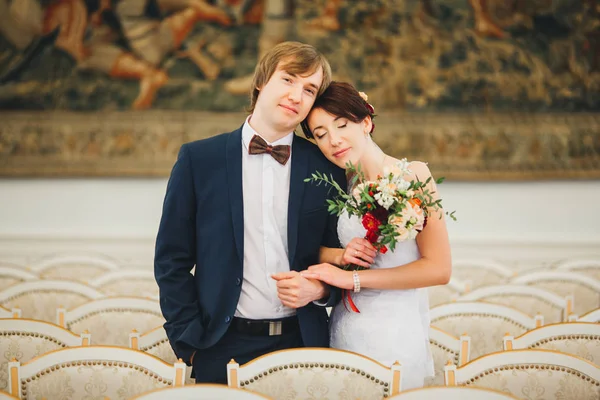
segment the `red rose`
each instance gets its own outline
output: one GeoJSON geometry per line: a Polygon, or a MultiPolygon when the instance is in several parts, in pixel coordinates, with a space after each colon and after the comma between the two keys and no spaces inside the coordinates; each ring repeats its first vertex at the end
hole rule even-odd
{"type": "Polygon", "coordinates": [[[367,231],[378,231],[379,229],[380,221],[371,213],[367,213],[363,216],[362,223],[364,227],[367,231]]]}
{"type": "Polygon", "coordinates": [[[385,245],[383,246],[379,249],[379,250],[381,254],[385,254],[388,250],[388,249],[385,245]]]}
{"type": "Polygon", "coordinates": [[[371,243],[373,244],[376,243],[379,237],[379,235],[377,231],[369,230],[366,235],[365,238],[366,239],[371,243]]]}

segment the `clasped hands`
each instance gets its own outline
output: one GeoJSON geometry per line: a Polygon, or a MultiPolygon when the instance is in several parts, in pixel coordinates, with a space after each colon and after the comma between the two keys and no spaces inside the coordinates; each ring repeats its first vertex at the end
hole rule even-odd
{"type": "MultiPolygon", "coordinates": [[[[310,267],[306,270],[301,272],[293,271],[276,274],[271,277],[277,281],[278,296],[284,306],[295,308],[302,307],[311,302],[322,299],[328,295],[329,289],[325,284],[344,289],[352,289],[354,284],[351,271],[345,271],[329,263],[321,263],[310,267]]],[[[342,265],[353,264],[368,268],[374,261],[377,252],[373,245],[363,238],[354,238],[348,244],[335,264],[342,265]]]]}

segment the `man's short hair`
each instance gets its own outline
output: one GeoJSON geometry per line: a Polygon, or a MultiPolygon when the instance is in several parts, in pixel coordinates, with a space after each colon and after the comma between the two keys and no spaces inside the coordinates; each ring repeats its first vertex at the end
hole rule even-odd
{"type": "Polygon", "coordinates": [[[331,81],[331,68],[325,56],[319,52],[316,48],[310,45],[298,42],[289,41],[278,44],[271,49],[264,55],[256,66],[252,86],[252,90],[250,96],[251,100],[249,111],[253,113],[259,93],[259,88],[262,88],[270,79],[280,63],[282,63],[281,67],[287,72],[294,75],[303,76],[309,76],[316,72],[321,68],[323,72],[323,80],[319,89],[317,96],[321,95],[329,85],[331,81]]]}

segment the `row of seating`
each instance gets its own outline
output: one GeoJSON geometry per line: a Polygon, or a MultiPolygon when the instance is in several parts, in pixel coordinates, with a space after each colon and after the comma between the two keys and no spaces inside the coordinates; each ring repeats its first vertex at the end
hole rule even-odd
{"type": "MultiPolygon", "coordinates": [[[[120,297],[116,298],[103,298],[91,301],[69,310],[61,308],[46,313],[54,316],[53,321],[59,325],[78,333],[88,330],[95,332],[96,343],[103,344],[126,346],[128,342],[127,332],[136,329],[141,332],[148,331],[164,323],[160,308],[156,300],[136,298],[120,297]]],[[[540,314],[533,317],[513,308],[503,305],[478,301],[461,301],[433,307],[430,311],[432,325],[440,328],[458,337],[464,332],[468,332],[478,344],[489,342],[493,338],[499,339],[501,334],[507,331],[517,335],[545,324],[545,317],[540,314]]],[[[0,307],[0,318],[22,317],[20,310],[16,308],[9,310],[0,307]]],[[[572,314],[568,320],[597,321],[599,311],[593,311],[579,318],[572,314]]],[[[475,352],[479,355],[490,352],[490,348],[482,348],[482,353],[475,352]]]]}
{"type": "MultiPolygon", "coordinates": [[[[95,397],[130,398],[153,389],[185,385],[186,365],[180,361],[172,365],[140,351],[108,346],[86,346],[52,351],[23,364],[14,360],[8,363],[8,392],[21,398],[63,398],[65,393],[72,398],[95,397]]],[[[332,398],[382,399],[402,392],[402,365],[398,362],[388,368],[366,357],[346,351],[317,348],[302,348],[273,352],[241,365],[232,360],[227,366],[228,383],[230,387],[252,391],[277,399],[304,398],[318,391],[332,398]]],[[[545,391],[544,398],[556,398],[585,400],[598,399],[600,395],[600,367],[579,357],[550,350],[512,350],[493,353],[458,366],[450,361],[445,367],[444,384],[448,386],[474,386],[498,390],[518,396],[533,389],[532,384],[545,391]]]]}
{"type": "MultiPolygon", "coordinates": [[[[72,309],[92,300],[112,297],[94,288],[82,283],[62,280],[37,280],[20,283],[0,291],[0,305],[6,308],[21,308],[24,317],[52,321],[56,319],[56,309],[60,307],[72,309]]],[[[484,301],[508,305],[518,309],[530,315],[536,315],[538,312],[545,316],[546,322],[555,322],[566,321],[571,313],[582,315],[598,307],[600,302],[596,298],[600,295],[597,293],[585,298],[588,305],[583,313],[576,311],[577,303],[572,295],[563,297],[547,290],[525,285],[515,285],[499,285],[483,287],[459,296],[455,301],[484,301]],[[598,305],[588,309],[593,303],[598,305]]],[[[434,293],[439,287],[429,288],[430,293],[434,293]]],[[[136,286],[138,282],[130,281],[129,285],[136,286]]],[[[578,290],[577,295],[581,294],[583,290],[578,290]]],[[[151,299],[158,300],[156,296],[151,299]]]]}
{"type": "MultiPolygon", "coordinates": [[[[143,269],[131,269],[125,268],[116,261],[105,256],[95,255],[67,255],[49,256],[29,266],[24,266],[0,262],[0,289],[10,284],[33,279],[65,279],[86,282],[94,287],[101,287],[112,282],[116,282],[120,279],[153,279],[151,268],[143,269]]],[[[453,265],[453,273],[454,283],[449,284],[452,291],[462,293],[480,287],[485,286],[509,283],[530,283],[535,282],[535,278],[522,278],[521,275],[528,275],[540,272],[557,272],[556,279],[562,279],[561,274],[568,272],[592,278],[596,281],[600,281],[600,260],[571,260],[555,264],[542,270],[518,271],[496,261],[483,259],[479,260],[454,260],[453,265]]],[[[551,276],[542,279],[552,280],[551,276]]],[[[593,283],[587,286],[593,289],[593,283]]],[[[128,289],[124,287],[119,289],[128,289]]]]}
{"type": "MultiPolygon", "coordinates": [[[[575,355],[594,363],[600,364],[600,323],[574,322],[548,325],[529,330],[519,329],[514,320],[499,328],[494,322],[504,320],[493,315],[485,313],[486,305],[474,304],[473,313],[484,311],[471,330],[462,334],[445,331],[435,326],[437,319],[433,321],[434,325],[430,329],[430,346],[436,369],[436,376],[428,381],[429,386],[443,383],[444,367],[448,359],[460,366],[471,360],[500,350],[521,349],[550,349],[575,355]]],[[[14,357],[23,362],[53,350],[96,343],[94,331],[85,330],[78,335],[57,325],[45,322],[25,319],[0,319],[0,352],[4,355],[5,361],[0,370],[5,369],[6,362],[14,357]]],[[[176,359],[163,328],[160,326],[141,334],[135,330],[128,334],[128,343],[124,347],[140,350],[157,357],[168,363],[174,363],[176,359]]],[[[0,390],[6,385],[0,382],[0,390]]],[[[534,322],[529,322],[532,327],[534,322]]]]}

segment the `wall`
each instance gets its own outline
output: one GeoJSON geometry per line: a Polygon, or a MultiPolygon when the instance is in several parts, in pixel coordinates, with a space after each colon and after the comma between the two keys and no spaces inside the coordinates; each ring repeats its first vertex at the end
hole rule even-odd
{"type": "MultiPolygon", "coordinates": [[[[128,263],[151,266],[153,243],[160,217],[166,179],[6,179],[0,181],[0,259],[28,263],[45,254],[66,251],[98,251],[108,253],[128,263]]],[[[484,257],[504,259],[527,266],[537,265],[562,258],[585,257],[600,257],[600,215],[594,211],[600,202],[600,181],[551,181],[545,182],[478,183],[470,182],[447,182],[439,186],[448,210],[457,210],[458,222],[449,221],[448,225],[455,258],[484,257]]]]}

